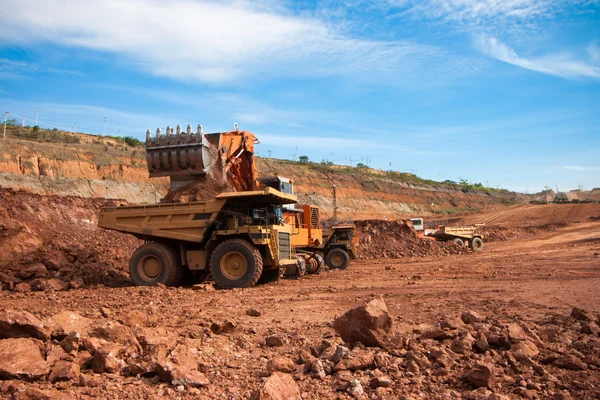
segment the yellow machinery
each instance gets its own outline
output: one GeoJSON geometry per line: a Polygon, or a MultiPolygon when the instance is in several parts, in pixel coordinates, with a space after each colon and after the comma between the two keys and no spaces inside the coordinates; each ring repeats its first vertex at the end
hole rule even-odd
{"type": "Polygon", "coordinates": [[[131,234],[147,242],[135,251],[130,260],[130,276],[135,285],[177,285],[188,271],[200,279],[210,274],[220,287],[229,288],[253,286],[262,276],[264,280],[274,280],[283,274],[298,276],[304,274],[305,266],[303,260],[297,258],[291,240],[295,227],[285,223],[280,210],[282,205],[296,203],[296,197],[270,188],[258,191],[223,193],[210,202],[177,203],[104,208],[99,217],[99,227],[131,234]]]}

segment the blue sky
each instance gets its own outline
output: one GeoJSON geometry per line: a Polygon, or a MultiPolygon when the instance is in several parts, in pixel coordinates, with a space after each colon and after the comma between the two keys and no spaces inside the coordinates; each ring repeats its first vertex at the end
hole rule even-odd
{"type": "Polygon", "coordinates": [[[546,185],[567,189],[600,187],[600,1],[520,0],[393,0],[374,2],[351,0],[307,2],[268,0],[257,1],[129,0],[0,0],[0,106],[19,119],[24,115],[28,124],[33,124],[38,105],[40,126],[70,129],[76,121],[78,132],[103,133],[103,117],[107,118],[107,133],[145,138],[144,130],[171,125],[203,124],[205,132],[225,131],[237,122],[241,129],[254,131],[260,139],[258,154],[291,159],[296,153],[317,161],[327,159],[339,164],[363,162],[369,157],[374,168],[414,171],[421,177],[439,180],[461,178],[520,191],[539,191],[546,185]]]}

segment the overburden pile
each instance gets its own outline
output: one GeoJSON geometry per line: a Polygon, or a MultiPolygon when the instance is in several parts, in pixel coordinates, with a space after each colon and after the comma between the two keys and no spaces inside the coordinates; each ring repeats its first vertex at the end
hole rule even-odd
{"type": "Polygon", "coordinates": [[[462,247],[451,242],[439,242],[434,240],[419,238],[415,230],[404,221],[365,220],[355,221],[360,246],[359,257],[363,259],[384,258],[422,257],[427,256],[442,256],[454,254],[464,254],[470,251],[468,248],[462,247]]]}
{"type": "Polygon", "coordinates": [[[2,289],[22,292],[52,290],[66,290],[93,284],[101,284],[113,287],[126,285],[130,283],[127,273],[129,255],[143,242],[132,236],[98,228],[97,217],[102,207],[119,205],[119,201],[100,199],[93,199],[65,196],[44,196],[6,189],[0,189],[0,201],[3,205],[0,214],[0,283],[2,289]]]}

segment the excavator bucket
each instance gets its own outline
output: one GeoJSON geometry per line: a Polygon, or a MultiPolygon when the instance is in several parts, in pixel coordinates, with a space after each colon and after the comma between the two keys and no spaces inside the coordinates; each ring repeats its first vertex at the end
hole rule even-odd
{"type": "Polygon", "coordinates": [[[254,159],[254,144],[258,141],[252,132],[238,130],[227,132],[204,134],[201,125],[198,125],[197,133],[193,133],[191,126],[187,126],[186,132],[182,132],[181,128],[178,124],[175,133],[173,128],[167,127],[164,136],[158,128],[155,137],[151,137],[150,131],[146,131],[146,157],[150,177],[170,177],[171,189],[176,189],[196,181],[203,180],[209,177],[219,185],[229,187],[236,191],[256,190],[259,186],[257,181],[258,177],[254,159]]]}

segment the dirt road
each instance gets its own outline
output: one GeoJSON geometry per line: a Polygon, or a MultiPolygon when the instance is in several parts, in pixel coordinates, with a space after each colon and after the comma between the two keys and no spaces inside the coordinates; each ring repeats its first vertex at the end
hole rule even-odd
{"type": "MultiPolygon", "coordinates": [[[[340,339],[331,327],[332,321],[350,308],[362,304],[374,296],[382,296],[396,325],[406,331],[404,350],[388,353],[399,359],[397,369],[384,366],[356,369],[347,382],[339,371],[317,379],[310,366],[298,363],[291,372],[304,398],[350,398],[363,396],[354,392],[353,379],[358,381],[366,398],[491,398],[492,392],[514,398],[594,398],[600,397],[599,346],[598,334],[587,336],[579,333],[584,322],[570,317],[573,306],[586,310],[595,320],[600,306],[600,222],[587,220],[589,216],[600,214],[597,206],[586,210],[580,221],[558,229],[486,245],[484,252],[437,257],[362,260],[341,271],[330,271],[298,280],[287,280],[243,290],[216,290],[209,286],[189,288],[110,288],[100,285],[77,290],[18,293],[3,291],[0,295],[0,309],[27,310],[41,320],[65,310],[75,311],[95,322],[120,321],[130,325],[132,311],[140,311],[143,328],[151,329],[167,328],[165,335],[192,350],[200,364],[199,369],[210,383],[193,386],[162,384],[153,374],[95,373],[81,369],[81,377],[52,384],[43,380],[30,383],[10,379],[0,386],[2,393],[15,395],[36,389],[52,396],[81,397],[102,395],[108,391],[116,398],[163,395],[186,398],[247,398],[264,388],[273,358],[282,357],[298,362],[302,350],[340,339]],[[494,386],[477,389],[460,378],[482,356],[499,363],[503,353],[496,348],[455,360],[444,375],[438,376],[436,368],[417,367],[418,372],[412,370],[410,362],[402,364],[409,352],[417,352],[416,346],[429,346],[428,341],[409,341],[423,325],[431,326],[444,319],[456,319],[469,309],[503,327],[518,322],[538,341],[539,353],[516,367],[509,362],[497,372],[494,386]],[[569,353],[572,349],[586,363],[583,369],[557,367],[555,354],[569,353]],[[566,342],[544,340],[547,326],[558,326],[570,339],[566,342]],[[373,386],[374,369],[391,377],[392,385],[373,386]],[[265,338],[273,335],[282,339],[282,346],[265,346],[265,338]],[[259,313],[247,313],[250,308],[259,313]]],[[[518,213],[511,213],[513,219],[523,217],[518,213]]]]}

